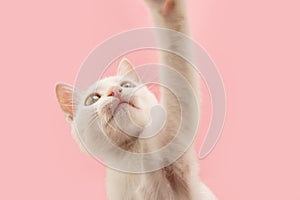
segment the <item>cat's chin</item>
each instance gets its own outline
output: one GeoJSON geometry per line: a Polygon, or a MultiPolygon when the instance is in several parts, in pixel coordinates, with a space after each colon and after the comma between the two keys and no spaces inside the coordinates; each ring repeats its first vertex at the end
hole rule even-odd
{"type": "MultiPolygon", "coordinates": [[[[126,105],[124,105],[115,112],[113,119],[111,121],[111,126],[112,124],[115,128],[116,131],[116,129],[125,134],[135,137],[139,137],[139,134],[143,131],[144,127],[140,122],[135,119],[136,117],[133,116],[132,111],[130,113],[127,109],[126,112],[122,107],[129,107],[126,105]]],[[[132,108],[130,109],[134,109],[136,108],[132,108]]]]}
{"type": "Polygon", "coordinates": [[[142,132],[143,128],[134,121],[136,117],[132,116],[138,116],[140,110],[132,106],[127,103],[119,103],[112,106],[110,111],[106,110],[105,112],[101,112],[101,118],[99,113],[100,124],[99,125],[101,130],[111,141],[114,144],[124,149],[128,149],[125,146],[121,147],[122,146],[127,143],[130,143],[138,138],[140,133],[142,132]]]}
{"type": "Polygon", "coordinates": [[[113,145],[115,145],[122,149],[127,151],[131,149],[132,144],[134,144],[136,140],[137,141],[140,131],[139,129],[134,130],[133,127],[127,126],[127,128],[124,126],[125,122],[118,122],[114,117],[110,117],[110,120],[107,122],[103,122],[100,124],[102,133],[107,136],[107,137],[113,145]]]}

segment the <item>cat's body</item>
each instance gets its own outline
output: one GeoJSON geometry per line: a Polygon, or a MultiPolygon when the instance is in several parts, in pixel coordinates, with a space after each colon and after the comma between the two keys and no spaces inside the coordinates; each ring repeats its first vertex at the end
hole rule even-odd
{"type": "MultiPolygon", "coordinates": [[[[141,139],[137,137],[143,132],[151,117],[150,112],[152,107],[159,104],[153,94],[141,83],[131,64],[126,60],[121,61],[117,76],[107,78],[96,83],[85,91],[78,91],[70,86],[59,84],[56,89],[59,102],[69,121],[71,123],[74,137],[83,150],[95,156],[105,153],[109,157],[117,156],[116,152],[111,149],[108,142],[119,147],[123,150],[136,153],[147,153],[160,148],[172,141],[177,145],[179,149],[172,149],[168,152],[171,158],[174,151],[184,151],[183,155],[174,162],[155,171],[137,174],[129,173],[107,168],[107,193],[110,200],[212,200],[216,199],[206,186],[198,179],[198,167],[193,145],[186,149],[182,147],[186,138],[190,138],[195,128],[194,124],[185,124],[183,128],[186,135],[182,137],[175,137],[182,117],[192,123],[199,114],[191,101],[193,95],[198,96],[198,81],[196,71],[184,59],[173,54],[164,52],[161,56],[161,63],[168,66],[180,73],[191,87],[190,91],[186,87],[187,83],[180,81],[177,76],[166,69],[162,68],[160,74],[161,80],[164,84],[177,91],[176,96],[166,89],[162,89],[161,96],[161,103],[165,109],[167,114],[166,124],[158,136],[148,139],[141,139]],[[177,98],[181,99],[180,106],[177,98]]],[[[163,28],[167,28],[184,33],[188,33],[183,0],[146,0],[156,26],[163,28]]],[[[158,40],[173,49],[180,48],[189,49],[182,41],[172,37],[167,40],[158,34],[158,40]]],[[[124,156],[125,162],[128,157],[124,156]]]]}

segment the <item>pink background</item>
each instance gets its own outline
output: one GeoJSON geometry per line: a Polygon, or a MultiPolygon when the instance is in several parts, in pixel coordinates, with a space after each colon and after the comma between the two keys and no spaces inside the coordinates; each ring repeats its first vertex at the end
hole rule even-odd
{"type": "MultiPolygon", "coordinates": [[[[92,159],[82,154],[71,137],[70,128],[65,121],[56,101],[54,90],[55,83],[59,81],[73,83],[81,63],[95,46],[112,35],[129,29],[151,25],[147,12],[142,0],[124,0],[120,1],[88,0],[84,1],[56,0],[48,1],[32,0],[20,1],[0,1],[0,81],[1,100],[0,181],[0,199],[29,199],[33,200],[68,199],[76,200],[83,199],[105,199],[104,176],[104,167],[92,159]]],[[[187,0],[193,38],[205,47],[217,65],[223,77],[227,93],[227,118],[222,137],[215,149],[206,159],[200,161],[202,179],[209,185],[219,198],[227,200],[280,199],[300,199],[299,181],[300,177],[299,169],[300,137],[299,117],[300,109],[299,81],[300,65],[299,54],[300,50],[299,1],[295,0],[278,1],[264,0],[241,1],[237,0],[187,0]]]]}

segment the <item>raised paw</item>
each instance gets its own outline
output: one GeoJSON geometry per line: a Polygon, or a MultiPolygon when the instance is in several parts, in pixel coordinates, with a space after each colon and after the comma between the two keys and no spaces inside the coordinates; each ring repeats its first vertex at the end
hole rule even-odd
{"type": "Polygon", "coordinates": [[[165,15],[169,15],[174,9],[176,4],[176,0],[145,0],[148,5],[149,5],[150,9],[151,10],[156,12],[157,11],[162,14],[165,15]]]}
{"type": "Polygon", "coordinates": [[[175,1],[173,0],[166,0],[162,8],[162,12],[164,15],[168,15],[173,10],[175,6],[175,1]]]}

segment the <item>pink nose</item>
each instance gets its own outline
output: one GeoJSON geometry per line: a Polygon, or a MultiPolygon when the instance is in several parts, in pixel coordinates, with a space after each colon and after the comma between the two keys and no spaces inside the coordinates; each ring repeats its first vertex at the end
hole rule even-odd
{"type": "Polygon", "coordinates": [[[113,86],[115,87],[112,87],[110,92],[109,92],[108,96],[120,97],[122,92],[122,88],[118,86],[113,86]]]}

